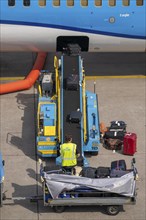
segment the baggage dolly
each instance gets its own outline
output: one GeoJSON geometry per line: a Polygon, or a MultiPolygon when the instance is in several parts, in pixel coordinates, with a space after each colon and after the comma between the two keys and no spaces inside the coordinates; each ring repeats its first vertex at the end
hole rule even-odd
{"type": "Polygon", "coordinates": [[[127,197],[118,195],[113,193],[97,192],[93,191],[85,192],[80,191],[68,193],[66,195],[62,194],[61,193],[60,198],[52,199],[50,195],[46,193],[46,186],[44,186],[45,191],[44,194],[44,206],[49,206],[53,208],[54,212],[59,213],[60,213],[64,212],[67,207],[74,206],[103,206],[105,210],[108,215],[116,215],[123,209],[123,205],[130,204],[130,205],[134,205],[136,202],[136,195],[133,195],[133,197],[127,197]],[[88,195],[89,193],[89,197],[88,195]]]}
{"type": "MultiPolygon", "coordinates": [[[[38,202],[39,200],[43,200],[44,206],[48,206],[52,208],[56,213],[60,213],[64,211],[67,206],[103,206],[107,214],[113,216],[118,214],[122,209],[123,205],[132,205],[136,204],[136,197],[137,195],[136,190],[137,170],[135,166],[135,161],[134,157],[131,164],[133,168],[129,170],[129,175],[132,180],[131,182],[128,176],[124,177],[126,181],[126,183],[130,181],[131,190],[126,192],[126,194],[111,190],[103,190],[102,185],[106,179],[107,183],[104,187],[105,188],[109,186],[111,182],[108,182],[113,179],[112,183],[116,182],[116,179],[119,181],[120,178],[103,178],[99,178],[100,182],[101,182],[101,186],[96,187],[96,184],[92,185],[88,184],[98,179],[85,178],[85,177],[76,176],[69,174],[62,174],[62,169],[55,169],[51,170],[42,172],[44,169],[41,163],[41,172],[42,188],[43,194],[41,195],[25,197],[18,197],[6,198],[6,200],[13,200],[11,201],[20,200],[28,200],[31,202],[38,202]],[[56,175],[57,179],[61,177],[61,178],[57,183],[57,187],[58,195],[55,197],[53,191],[56,186],[56,182],[55,175],[56,175]],[[49,181],[51,181],[51,177],[53,177],[51,185],[52,189],[48,188],[48,183],[47,172],[49,176],[49,181]],[[68,190],[68,184],[74,185],[76,183],[80,187],[74,187],[68,190]],[[58,191],[63,183],[65,183],[65,191],[58,191]],[[78,178],[85,181],[76,182],[78,178]],[[86,185],[86,180],[88,183],[86,185]],[[71,181],[75,179],[75,181],[71,181]]],[[[121,189],[123,193],[123,186],[122,184],[121,189]]],[[[123,178],[121,184],[124,180],[123,178]]]]}
{"type": "Polygon", "coordinates": [[[64,174],[55,171],[55,173],[50,172],[44,172],[42,177],[43,183],[43,198],[44,206],[48,206],[52,207],[55,212],[60,213],[64,211],[67,206],[102,206],[105,208],[107,215],[117,215],[122,209],[123,205],[132,205],[136,204],[136,186],[137,174],[138,176],[137,170],[135,166],[135,160],[133,157],[131,164],[131,168],[128,173],[119,178],[98,178],[100,179],[88,178],[64,174]],[[115,190],[108,188],[110,184],[115,184],[115,190]],[[121,190],[120,186],[117,192],[117,185],[121,185],[121,190]],[[125,186],[125,192],[123,194],[123,187],[125,186]],[[125,185],[122,185],[125,180],[125,185]],[[126,190],[130,186],[130,189],[126,190]],[[97,183],[97,188],[96,186],[97,183]],[[61,184],[61,189],[60,187],[61,184]],[[102,187],[103,184],[103,189],[102,187]],[[129,184],[130,181],[130,185],[129,184]]]}

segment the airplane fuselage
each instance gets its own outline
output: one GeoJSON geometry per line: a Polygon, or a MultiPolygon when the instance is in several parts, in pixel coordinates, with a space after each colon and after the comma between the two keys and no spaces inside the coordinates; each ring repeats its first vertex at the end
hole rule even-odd
{"type": "Polygon", "coordinates": [[[55,5],[55,1],[49,0],[45,0],[45,4],[42,7],[39,0],[33,0],[27,1],[31,4],[25,7],[24,4],[25,0],[16,0],[13,6],[8,6],[8,0],[0,0],[0,12],[1,10],[0,23],[1,35],[0,42],[1,44],[0,51],[36,51],[34,52],[42,51],[57,51],[60,46],[61,39],[69,42],[72,41],[78,41],[83,42],[85,36],[87,40],[86,51],[99,52],[115,52],[122,51],[120,52],[128,51],[132,52],[145,51],[146,47],[146,38],[145,15],[146,1],[140,0],[141,4],[137,5],[138,0],[129,0],[130,4],[126,6],[124,5],[124,0],[116,0],[113,6],[109,5],[112,0],[93,0],[85,1],[86,5],[81,5],[84,3],[79,0],[74,0],[72,6],[67,6],[68,2],[67,0],[56,1],[59,5],[55,5]],[[96,6],[97,2],[102,3],[102,5],[96,6]]]}

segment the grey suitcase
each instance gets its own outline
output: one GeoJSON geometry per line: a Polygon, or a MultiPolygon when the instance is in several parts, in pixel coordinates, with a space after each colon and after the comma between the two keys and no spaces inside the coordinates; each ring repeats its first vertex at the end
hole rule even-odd
{"type": "Polygon", "coordinates": [[[129,171],[119,170],[111,170],[110,176],[111,178],[120,177],[128,173],[129,173],[129,171]]]}
{"type": "Polygon", "coordinates": [[[66,90],[68,90],[77,91],[79,88],[79,75],[77,74],[71,74],[67,77],[66,82],[66,90]]]}

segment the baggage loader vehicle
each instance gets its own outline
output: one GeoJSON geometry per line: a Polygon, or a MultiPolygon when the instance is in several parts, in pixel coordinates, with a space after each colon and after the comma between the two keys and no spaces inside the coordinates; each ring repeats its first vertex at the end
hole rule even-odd
{"type": "Polygon", "coordinates": [[[66,134],[72,134],[73,142],[77,144],[78,151],[83,158],[84,166],[88,165],[88,162],[84,156],[84,153],[87,152],[97,155],[99,150],[100,138],[99,119],[97,95],[93,92],[89,91],[86,91],[85,77],[83,65],[83,60],[80,55],[80,51],[79,46],[75,45],[67,45],[67,49],[63,52],[60,61],[55,56],[54,61],[55,74],[45,70],[42,71],[39,79],[38,92],[38,101],[37,124],[37,152],[39,156],[44,157],[56,157],[56,164],[60,164],[61,162],[58,156],[59,148],[60,144],[64,143],[66,134]]]}

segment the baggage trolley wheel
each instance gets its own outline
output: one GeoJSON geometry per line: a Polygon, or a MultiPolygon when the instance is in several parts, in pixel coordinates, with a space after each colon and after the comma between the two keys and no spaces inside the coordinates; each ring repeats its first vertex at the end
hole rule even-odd
{"type": "Polygon", "coordinates": [[[108,215],[113,215],[113,216],[118,214],[120,210],[120,206],[114,205],[109,205],[111,206],[106,206],[106,211],[108,215]]]}
{"type": "Polygon", "coordinates": [[[93,156],[97,156],[98,155],[98,151],[93,151],[95,152],[91,152],[92,157],[93,156]]]}
{"type": "Polygon", "coordinates": [[[59,213],[60,213],[64,212],[65,208],[65,206],[53,206],[53,208],[54,212],[59,213]]]}

